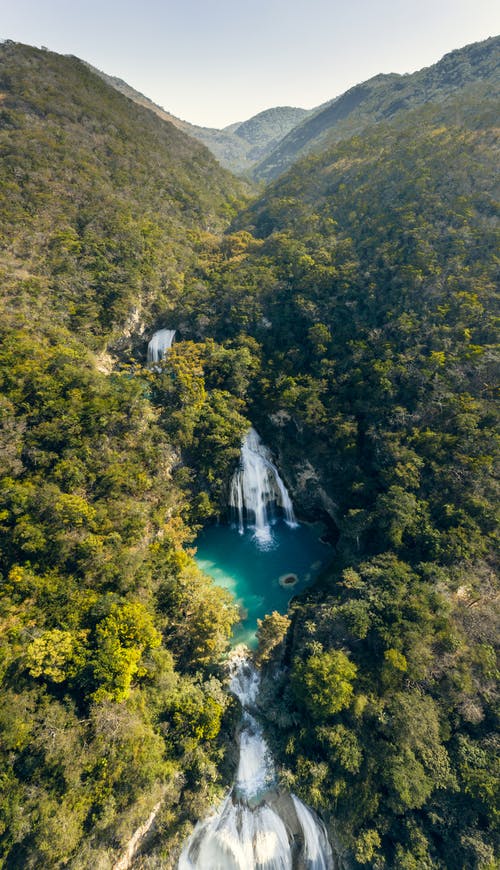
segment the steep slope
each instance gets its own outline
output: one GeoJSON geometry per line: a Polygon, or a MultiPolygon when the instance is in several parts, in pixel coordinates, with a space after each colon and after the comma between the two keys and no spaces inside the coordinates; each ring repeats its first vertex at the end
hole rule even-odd
{"type": "Polygon", "coordinates": [[[133,88],[120,78],[111,76],[89,65],[92,70],[111,86],[135,102],[149,109],[161,118],[170,122],[187,134],[200,141],[207,146],[223,167],[237,174],[244,174],[258,161],[264,159],[284,136],[305,117],[311,113],[306,109],[288,107],[278,107],[263,111],[245,122],[237,122],[223,129],[207,128],[191,124],[176,117],[133,88]]]}
{"type": "Polygon", "coordinates": [[[351,89],[314,113],[286,136],[269,156],[265,157],[253,170],[253,176],[260,180],[271,180],[277,177],[302,156],[311,153],[317,153],[333,143],[358,134],[372,124],[391,119],[404,121],[405,113],[410,109],[429,103],[439,105],[478,82],[486,82],[497,88],[500,80],[500,37],[494,37],[483,42],[467,46],[446,55],[436,64],[411,75],[380,75],[351,89]]]}
{"type": "Polygon", "coordinates": [[[319,155],[301,160],[238,220],[239,231],[226,240],[227,259],[192,303],[190,329],[250,336],[261,346],[261,371],[254,384],[252,418],[276,451],[299,510],[328,516],[336,564],[317,589],[292,605],[292,624],[284,640],[268,622],[266,655],[274,642],[276,670],[270,670],[263,703],[274,750],[280,754],[283,778],[303,799],[330,817],[330,830],[344,869],[361,866],[474,870],[495,866],[497,711],[495,649],[498,639],[496,562],[497,444],[494,390],[498,360],[494,314],[498,311],[498,102],[483,83],[444,106],[426,106],[406,113],[404,125],[381,124],[319,155]]]}
{"type": "Polygon", "coordinates": [[[306,110],[292,107],[276,107],[262,112],[244,122],[233,124],[221,130],[192,126],[186,132],[198,139],[206,145],[225,168],[239,175],[250,176],[253,165],[270,153],[277,143],[304,117],[310,113],[306,110]]]}
{"type": "MultiPolygon", "coordinates": [[[[182,425],[205,443],[206,464],[212,476],[234,463],[247,422],[242,415],[244,389],[234,401],[221,374],[205,385],[205,360],[198,346],[194,373],[180,365],[176,384],[187,407],[152,403],[153,390],[171,399],[158,374],[143,368],[145,345],[134,365],[97,362],[95,352],[144,326],[148,334],[181,297],[207,238],[215,246],[242,190],[202,145],[113,90],[79,61],[16,44],[0,45],[0,183],[1,187],[0,420],[0,866],[7,868],[100,868],[114,866],[134,830],[157,808],[165,861],[172,863],[185,829],[220,796],[228,701],[221,682],[220,661],[237,614],[230,597],[199,573],[185,544],[192,540],[194,499],[189,496],[189,473],[180,467],[180,438],[168,432],[161,414],[182,425]]],[[[238,350],[224,352],[224,376],[243,371],[238,350]]],[[[213,341],[204,356],[218,355],[213,341]]]]}
{"type": "Polygon", "coordinates": [[[246,121],[231,127],[232,132],[240,139],[245,140],[251,147],[245,156],[249,164],[253,164],[268,154],[283,137],[301,121],[310,114],[310,111],[301,108],[287,107],[276,107],[264,111],[246,121]]]}
{"type": "Polygon", "coordinates": [[[217,233],[225,227],[243,193],[243,187],[219,166],[209,151],[172,125],[130,101],[105,84],[80,61],[12,43],[0,45],[0,88],[2,95],[0,125],[2,204],[2,230],[0,264],[6,311],[19,318],[42,321],[46,316],[82,333],[86,341],[112,333],[117,334],[146,319],[152,322],[182,290],[184,277],[196,261],[200,238],[208,232],[217,233]]]}

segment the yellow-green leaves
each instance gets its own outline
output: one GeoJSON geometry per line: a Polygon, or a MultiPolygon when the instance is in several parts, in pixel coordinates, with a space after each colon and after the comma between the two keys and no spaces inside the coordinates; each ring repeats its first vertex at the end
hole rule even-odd
{"type": "Polygon", "coordinates": [[[298,699],[302,702],[313,716],[319,720],[330,717],[349,705],[353,696],[353,685],[357,672],[357,667],[342,650],[333,650],[314,654],[304,661],[295,660],[292,675],[292,684],[293,690],[298,699]]]}
{"type": "Polygon", "coordinates": [[[75,633],[58,629],[51,629],[34,639],[29,645],[26,652],[26,662],[28,671],[32,677],[42,677],[56,683],[62,682],[76,675],[83,665],[85,660],[84,642],[87,632],[81,631],[75,633]]]}
{"type": "Polygon", "coordinates": [[[159,646],[161,642],[161,636],[154,626],[151,616],[141,602],[128,602],[121,605],[113,605],[108,616],[99,623],[96,630],[97,649],[93,663],[94,676],[98,684],[93,696],[96,701],[111,699],[121,701],[128,697],[133,677],[143,677],[146,673],[142,659],[144,653],[159,646]]]}
{"type": "Polygon", "coordinates": [[[270,659],[275,648],[281,644],[291,624],[290,618],[287,615],[275,611],[265,616],[263,620],[257,619],[258,627],[257,631],[258,647],[257,657],[259,662],[265,662],[270,659]]]}

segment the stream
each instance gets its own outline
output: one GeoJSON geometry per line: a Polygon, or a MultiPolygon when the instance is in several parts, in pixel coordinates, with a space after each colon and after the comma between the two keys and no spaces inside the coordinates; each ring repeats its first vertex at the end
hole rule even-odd
{"type": "Polygon", "coordinates": [[[219,584],[231,590],[239,604],[242,618],[234,636],[235,644],[228,662],[230,691],[239,699],[242,709],[238,738],[239,760],[232,787],[222,803],[205,819],[197,823],[180,856],[177,870],[333,870],[334,862],[325,827],[317,815],[294,795],[278,788],[274,763],[260,723],[258,709],[260,674],[252,662],[250,648],[256,644],[257,620],[274,610],[284,613],[293,594],[304,589],[329,559],[329,549],[319,541],[320,528],[297,523],[289,494],[268,449],[252,427],[243,442],[240,463],[230,483],[229,501],[233,517],[233,525],[219,525],[204,530],[197,540],[197,563],[219,584]]]}
{"type": "Polygon", "coordinates": [[[239,739],[239,761],[233,787],[220,806],[205,820],[198,822],[191,836],[186,843],[179,859],[178,870],[333,870],[334,863],[325,828],[318,816],[294,795],[284,793],[277,789],[274,764],[258,720],[257,702],[260,682],[259,673],[248,658],[244,648],[240,647],[234,650],[230,662],[230,690],[241,700],[242,716],[239,739]]]}

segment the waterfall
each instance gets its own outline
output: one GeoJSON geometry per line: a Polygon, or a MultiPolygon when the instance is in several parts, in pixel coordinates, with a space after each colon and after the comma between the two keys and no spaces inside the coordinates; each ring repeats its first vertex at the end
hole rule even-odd
{"type": "Polygon", "coordinates": [[[230,484],[229,503],[236,513],[240,532],[244,533],[245,523],[254,523],[256,539],[261,542],[271,541],[270,522],[273,506],[276,502],[283,510],[287,522],[295,527],[296,521],[292,503],[288,492],[271,457],[269,449],[264,445],[255,429],[251,428],[242,443],[240,465],[234,474],[230,484]]]}
{"type": "Polygon", "coordinates": [[[240,757],[234,786],[219,808],[205,820],[198,823],[183,849],[178,864],[178,870],[292,870],[299,867],[303,870],[334,870],[333,856],[324,825],[313,812],[294,795],[278,795],[273,761],[260,725],[254,715],[260,680],[259,673],[243,652],[237,648],[230,659],[230,689],[240,700],[243,710],[240,738],[240,757]]]}
{"type": "Polygon", "coordinates": [[[298,799],[295,795],[291,795],[297,817],[304,836],[303,859],[306,867],[312,870],[326,870],[333,865],[333,858],[325,827],[321,821],[315,816],[309,808],[298,799]]]}
{"type": "Polygon", "coordinates": [[[155,364],[159,362],[165,357],[166,353],[170,348],[174,339],[176,330],[162,329],[154,333],[148,345],[147,352],[147,361],[151,364],[155,364]]]}

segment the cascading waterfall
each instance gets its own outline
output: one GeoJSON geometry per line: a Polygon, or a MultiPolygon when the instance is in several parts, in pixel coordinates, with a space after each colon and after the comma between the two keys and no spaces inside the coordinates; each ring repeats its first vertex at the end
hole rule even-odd
{"type": "Polygon", "coordinates": [[[333,860],[332,851],[328,841],[326,830],[324,826],[306,805],[301,802],[295,795],[291,795],[298,821],[302,829],[304,838],[303,845],[303,860],[305,867],[319,870],[333,866],[333,860]]]}
{"type": "Polygon", "coordinates": [[[271,541],[270,523],[273,505],[278,504],[283,510],[287,522],[295,527],[296,521],[292,503],[288,492],[271,457],[269,449],[264,445],[255,429],[251,428],[242,443],[240,465],[234,474],[230,484],[229,503],[237,515],[240,533],[244,533],[245,523],[254,525],[256,538],[261,542],[271,541]]]}
{"type": "Polygon", "coordinates": [[[171,347],[177,330],[161,329],[154,333],[148,345],[147,352],[147,362],[153,365],[159,363],[165,356],[167,352],[171,347]]]}
{"type": "Polygon", "coordinates": [[[334,862],[324,825],[314,813],[295,796],[279,794],[276,787],[274,764],[260,725],[252,712],[257,699],[259,688],[259,673],[243,652],[236,648],[230,663],[231,680],[230,689],[239,699],[244,709],[240,737],[240,757],[234,786],[218,810],[207,819],[198,823],[183,850],[178,863],[178,870],[300,870],[333,870],[334,862]]]}

